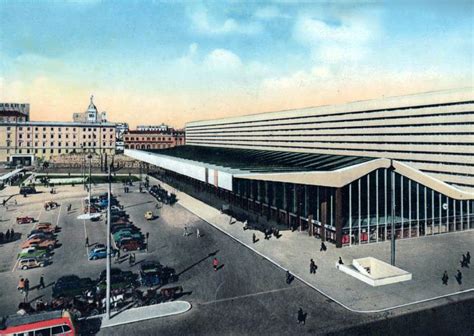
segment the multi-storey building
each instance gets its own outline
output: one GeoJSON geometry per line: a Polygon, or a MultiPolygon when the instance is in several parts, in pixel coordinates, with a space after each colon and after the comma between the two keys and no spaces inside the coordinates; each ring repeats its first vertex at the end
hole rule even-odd
{"type": "Polygon", "coordinates": [[[112,123],[104,122],[102,118],[97,117],[97,109],[94,104],[91,96],[91,101],[88,109],[93,115],[88,122],[70,122],[28,121],[23,119],[19,119],[14,121],[4,121],[0,122],[0,162],[11,162],[15,164],[31,165],[37,158],[49,160],[54,156],[71,153],[90,152],[101,154],[111,154],[115,153],[116,145],[116,124],[112,123]]]}
{"type": "Polygon", "coordinates": [[[18,164],[28,165],[33,163],[37,157],[47,160],[54,156],[71,153],[79,153],[85,151],[100,154],[113,154],[115,151],[115,124],[109,123],[94,124],[90,123],[58,122],[38,122],[0,123],[0,161],[4,162],[8,161],[18,164]]]}
{"type": "Polygon", "coordinates": [[[185,144],[185,135],[184,131],[180,130],[175,130],[170,128],[167,132],[153,131],[143,131],[133,130],[124,135],[124,143],[125,149],[161,149],[170,148],[178,146],[181,146],[185,144]]]}
{"type": "Polygon", "coordinates": [[[23,103],[0,103],[0,122],[14,122],[29,121],[30,105],[23,103]]]}
{"type": "Polygon", "coordinates": [[[157,166],[170,176],[194,184],[198,189],[212,192],[233,205],[276,221],[335,242],[337,246],[372,243],[389,239],[394,235],[398,238],[408,238],[474,229],[474,89],[461,89],[357,102],[345,104],[257,114],[230,118],[191,122],[186,125],[186,146],[172,149],[148,151],[125,150],[125,154],[157,166]]]}
{"type": "Polygon", "coordinates": [[[136,128],[137,131],[142,131],[147,132],[145,131],[156,132],[168,132],[168,131],[173,129],[169,127],[169,126],[163,123],[160,125],[138,125],[136,128]]]}

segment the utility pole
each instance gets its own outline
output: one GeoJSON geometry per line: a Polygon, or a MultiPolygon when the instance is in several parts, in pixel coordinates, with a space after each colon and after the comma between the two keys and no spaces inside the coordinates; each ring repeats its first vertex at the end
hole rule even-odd
{"type": "Polygon", "coordinates": [[[391,161],[390,169],[391,177],[391,265],[395,267],[395,257],[396,253],[395,238],[396,234],[395,219],[395,172],[393,167],[392,160],[391,161]]]}
{"type": "Polygon", "coordinates": [[[88,155],[89,161],[89,185],[88,202],[88,212],[89,218],[90,220],[91,212],[91,168],[92,162],[91,164],[92,159],[92,155],[90,154],[88,155]]]}
{"type": "Polygon", "coordinates": [[[106,319],[109,320],[110,318],[110,292],[111,270],[111,248],[110,244],[111,244],[110,238],[111,230],[111,165],[108,168],[108,196],[107,219],[107,250],[106,273],[106,319]]]}

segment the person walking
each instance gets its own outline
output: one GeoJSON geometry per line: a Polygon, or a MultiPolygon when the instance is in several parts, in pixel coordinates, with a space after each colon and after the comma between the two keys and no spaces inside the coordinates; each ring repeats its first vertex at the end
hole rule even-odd
{"type": "Polygon", "coordinates": [[[341,257],[339,257],[338,264],[340,265],[344,265],[344,264],[341,257]]]}
{"type": "Polygon", "coordinates": [[[129,256],[129,266],[132,266],[133,264],[133,257],[131,253],[129,256]]]}
{"type": "Polygon", "coordinates": [[[471,256],[469,251],[467,251],[466,255],[467,263],[470,264],[471,256]]]}
{"type": "Polygon", "coordinates": [[[449,277],[447,271],[445,270],[442,277],[442,281],[443,285],[448,285],[448,283],[449,277]]]}
{"type": "Polygon", "coordinates": [[[462,283],[462,274],[460,270],[457,270],[457,273],[455,277],[457,282],[458,282],[459,285],[463,284],[462,283]]]}
{"type": "Polygon", "coordinates": [[[26,293],[28,293],[30,288],[29,281],[29,279],[27,278],[25,278],[24,283],[24,289],[26,293]]]}
{"type": "Polygon", "coordinates": [[[189,236],[188,235],[188,230],[186,225],[184,226],[183,237],[189,236]]]}
{"type": "Polygon", "coordinates": [[[42,274],[39,281],[38,290],[41,289],[39,288],[44,289],[45,287],[44,278],[42,274]]]}
{"type": "Polygon", "coordinates": [[[287,269],[286,274],[286,283],[289,284],[293,281],[292,280],[293,277],[289,271],[287,269]]]}
{"type": "Polygon", "coordinates": [[[252,238],[252,242],[255,243],[256,243],[257,240],[256,235],[257,234],[253,233],[252,238]]]}
{"type": "Polygon", "coordinates": [[[320,253],[321,251],[325,252],[327,249],[327,248],[324,242],[321,242],[320,253]]]}
{"type": "Polygon", "coordinates": [[[298,324],[303,324],[304,326],[305,322],[305,315],[302,308],[301,307],[298,309],[297,316],[297,320],[298,324]]]}
{"type": "Polygon", "coordinates": [[[317,267],[313,259],[311,259],[310,262],[310,274],[316,274],[316,271],[317,267]]]}
{"type": "Polygon", "coordinates": [[[17,288],[21,293],[23,293],[25,288],[25,282],[24,278],[20,278],[17,288]]]}
{"type": "Polygon", "coordinates": [[[85,247],[87,247],[88,249],[89,245],[89,240],[88,236],[86,236],[85,243],[85,247]]]}
{"type": "Polygon", "coordinates": [[[463,254],[462,256],[462,260],[460,262],[461,268],[466,267],[468,267],[467,259],[466,255],[463,254]]]}
{"type": "Polygon", "coordinates": [[[199,238],[201,237],[199,228],[197,228],[196,231],[196,237],[199,238]]]}
{"type": "Polygon", "coordinates": [[[14,239],[15,233],[14,229],[12,228],[10,231],[10,239],[13,240],[14,239]]]}
{"type": "Polygon", "coordinates": [[[218,259],[216,258],[214,258],[212,262],[213,267],[214,271],[217,271],[219,263],[218,259]]]}

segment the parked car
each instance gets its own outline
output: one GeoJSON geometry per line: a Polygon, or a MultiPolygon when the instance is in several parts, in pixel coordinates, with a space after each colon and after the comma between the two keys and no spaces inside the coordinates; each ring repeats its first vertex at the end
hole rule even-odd
{"type": "Polygon", "coordinates": [[[18,263],[18,268],[25,270],[32,268],[40,267],[44,267],[49,264],[48,259],[47,259],[39,257],[29,257],[25,258],[21,258],[18,263]]]}
{"type": "Polygon", "coordinates": [[[50,250],[54,249],[55,246],[57,241],[52,239],[42,239],[38,237],[34,237],[32,238],[27,240],[21,244],[21,249],[33,246],[38,247],[48,248],[50,250]]]}
{"type": "Polygon", "coordinates": [[[125,237],[118,242],[118,246],[125,252],[130,251],[141,250],[145,248],[145,244],[144,244],[143,240],[138,240],[133,238],[125,237]]]}
{"type": "Polygon", "coordinates": [[[48,251],[44,249],[40,249],[33,246],[26,248],[21,250],[19,254],[18,253],[18,258],[23,258],[38,257],[49,258],[51,257],[48,251]]]}
{"type": "Polygon", "coordinates": [[[152,211],[147,211],[144,216],[146,220],[153,220],[155,217],[152,211]]]}
{"type": "Polygon", "coordinates": [[[121,230],[112,235],[114,240],[118,245],[121,245],[123,239],[127,238],[143,241],[144,237],[143,236],[140,232],[135,232],[131,231],[121,230]]]}
{"type": "Polygon", "coordinates": [[[24,195],[25,194],[35,194],[37,192],[35,188],[36,187],[30,186],[24,186],[20,187],[20,194],[24,195]]]}
{"type": "Polygon", "coordinates": [[[132,223],[129,219],[128,217],[124,217],[114,216],[112,214],[111,218],[111,222],[114,224],[130,224],[132,223]]]}
{"type": "Polygon", "coordinates": [[[86,291],[92,289],[96,283],[90,278],[80,278],[74,275],[67,275],[69,276],[64,276],[58,279],[55,283],[52,289],[52,294],[53,298],[64,297],[73,297],[78,295],[82,295],[86,291]]]}
{"type": "Polygon", "coordinates": [[[54,234],[50,232],[46,232],[39,230],[32,230],[28,236],[27,239],[35,238],[48,239],[52,240],[56,240],[56,238],[54,234]]]}
{"type": "Polygon", "coordinates": [[[32,223],[36,220],[32,217],[26,216],[19,216],[21,217],[17,217],[16,220],[17,224],[27,224],[32,223]]]}
{"type": "Polygon", "coordinates": [[[49,232],[54,233],[58,231],[59,231],[59,227],[56,226],[51,224],[52,223],[38,223],[35,227],[36,230],[40,230],[44,232],[49,232]]]}
{"type": "MultiPolygon", "coordinates": [[[[106,258],[107,254],[107,248],[104,246],[97,247],[97,246],[93,248],[89,253],[88,259],[91,260],[95,260],[99,259],[106,258]]],[[[113,249],[111,249],[111,255],[112,257],[115,256],[116,251],[113,249]]]]}
{"type": "Polygon", "coordinates": [[[140,281],[142,285],[150,287],[152,286],[163,285],[173,282],[177,282],[178,278],[173,268],[167,267],[162,265],[158,262],[154,261],[149,261],[141,264],[140,267],[140,281]]]}
{"type": "Polygon", "coordinates": [[[59,204],[57,202],[51,201],[47,201],[49,202],[45,202],[44,207],[45,210],[55,209],[55,208],[59,207],[59,204]]]}
{"type": "Polygon", "coordinates": [[[115,224],[111,226],[111,233],[113,234],[123,229],[130,229],[139,231],[139,228],[134,225],[130,223],[126,223],[128,224],[119,224],[115,225],[115,224]]]}
{"type": "MultiPolygon", "coordinates": [[[[111,268],[111,289],[124,288],[131,287],[135,287],[139,285],[138,279],[138,275],[130,271],[123,271],[118,268],[111,268]]],[[[97,286],[99,290],[105,290],[106,286],[106,269],[100,273],[98,280],[97,281],[98,285],[97,286]]]]}

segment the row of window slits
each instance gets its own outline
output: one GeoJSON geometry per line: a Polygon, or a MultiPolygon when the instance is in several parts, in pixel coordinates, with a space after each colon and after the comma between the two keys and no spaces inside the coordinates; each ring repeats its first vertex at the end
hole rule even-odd
{"type": "MultiPolygon", "coordinates": [[[[298,116],[276,118],[256,120],[242,121],[229,122],[225,123],[220,123],[200,125],[190,125],[185,128],[189,129],[198,129],[202,127],[217,126],[254,123],[257,122],[280,121],[287,120],[304,119],[316,117],[328,117],[344,115],[350,115],[368,113],[374,113],[381,112],[394,111],[415,110],[427,108],[437,108],[451,106],[462,105],[466,105],[474,103],[474,101],[466,101],[462,102],[456,102],[441,104],[422,105],[416,106],[402,107],[392,108],[378,109],[359,111],[334,113],[332,114],[314,114],[310,115],[298,116]]],[[[295,112],[299,110],[290,110],[286,112],[295,112]]]]}

